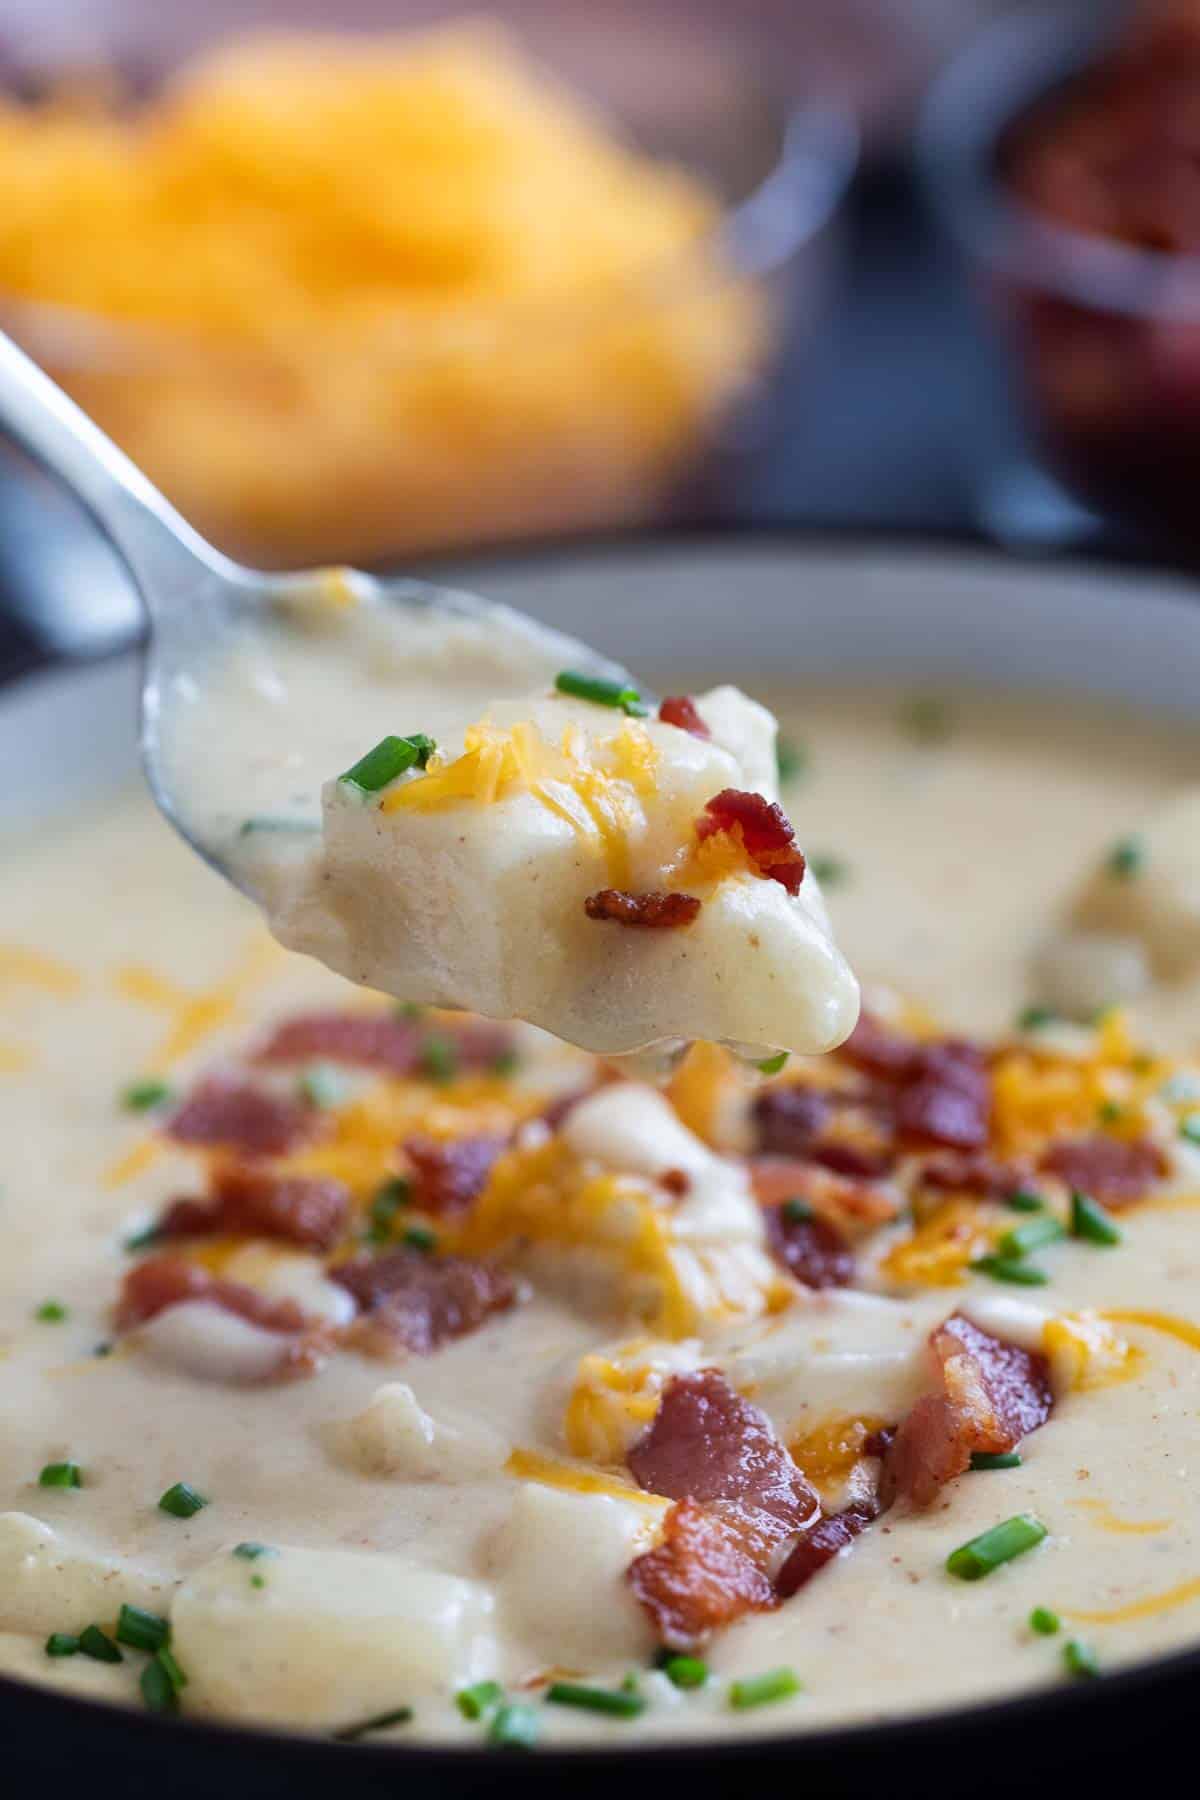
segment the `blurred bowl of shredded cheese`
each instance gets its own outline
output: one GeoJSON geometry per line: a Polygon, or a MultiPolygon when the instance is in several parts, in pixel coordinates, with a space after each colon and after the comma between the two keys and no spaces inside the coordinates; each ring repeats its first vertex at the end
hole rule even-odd
{"type": "MultiPolygon", "coordinates": [[[[492,18],[383,33],[272,31],[198,47],[135,102],[114,96],[115,82],[57,75],[32,96],[0,98],[0,317],[205,532],[230,551],[267,562],[377,561],[426,549],[635,523],[660,514],[760,384],[778,341],[782,293],[835,204],[853,152],[844,126],[829,108],[766,109],[746,89],[713,116],[709,137],[738,145],[737,194],[684,153],[679,94],[665,107],[661,146],[531,39],[492,18]]],[[[648,66],[626,52],[614,62],[649,91],[648,66]]],[[[716,58],[692,97],[717,103],[716,58]]]]}

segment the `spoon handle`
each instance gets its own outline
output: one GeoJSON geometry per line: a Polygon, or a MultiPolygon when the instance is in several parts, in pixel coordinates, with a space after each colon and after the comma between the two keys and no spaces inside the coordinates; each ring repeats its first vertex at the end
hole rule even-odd
{"type": "Polygon", "coordinates": [[[157,616],[183,600],[199,581],[211,581],[212,575],[237,575],[238,569],[195,532],[145,476],[98,427],[6,334],[0,332],[0,428],[52,475],[58,478],[83,504],[127,563],[149,612],[157,616]]]}

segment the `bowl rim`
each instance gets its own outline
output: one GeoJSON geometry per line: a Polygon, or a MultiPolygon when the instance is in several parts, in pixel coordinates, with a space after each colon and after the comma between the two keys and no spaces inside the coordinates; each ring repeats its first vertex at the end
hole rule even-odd
{"type": "Polygon", "coordinates": [[[1052,294],[1077,306],[1134,319],[1200,322],[1200,257],[1143,249],[1057,222],[1018,197],[997,172],[997,155],[1006,133],[1033,107],[1085,71],[1114,40],[1127,11],[1112,0],[1057,0],[1050,7],[1026,5],[989,25],[952,58],[929,89],[917,123],[913,151],[919,179],[948,232],[973,263],[1005,281],[1052,294]]]}

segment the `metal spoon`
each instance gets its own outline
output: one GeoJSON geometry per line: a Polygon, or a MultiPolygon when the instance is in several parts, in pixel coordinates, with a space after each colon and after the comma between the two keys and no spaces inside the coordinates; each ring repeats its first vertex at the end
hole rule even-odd
{"type": "MultiPolygon", "coordinates": [[[[142,684],[140,741],[143,766],[153,798],[166,820],[223,877],[249,892],[245,876],[229,859],[226,844],[204,834],[187,818],[165,748],[171,738],[172,713],[182,696],[247,629],[269,619],[273,627],[287,630],[317,588],[327,589],[334,570],[266,573],[240,565],[213,547],[190,526],[125,454],[5,335],[0,332],[0,427],[29,455],[63,483],[87,509],[128,566],[145,608],[149,629],[142,684]]],[[[378,579],[356,570],[335,571],[353,590],[358,618],[365,609],[400,608],[479,621],[507,637],[537,629],[560,649],[564,664],[629,685],[628,672],[582,643],[541,626],[512,609],[466,593],[407,578],[378,579]]],[[[289,728],[303,740],[306,720],[298,707],[289,728]]]]}

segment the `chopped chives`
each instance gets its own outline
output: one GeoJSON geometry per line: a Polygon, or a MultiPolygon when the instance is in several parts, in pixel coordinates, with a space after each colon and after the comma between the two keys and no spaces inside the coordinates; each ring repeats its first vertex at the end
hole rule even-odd
{"type": "Polygon", "coordinates": [[[397,1003],[392,1010],[395,1018],[406,1021],[414,1021],[423,1017],[426,1009],[422,1004],[408,1001],[397,1003]]]}
{"type": "Polygon", "coordinates": [[[554,1682],[547,1690],[545,1697],[548,1703],[573,1707],[617,1717],[635,1717],[645,1710],[646,1702],[641,1695],[625,1691],[608,1689],[567,1682],[554,1682]]]}
{"type": "Polygon", "coordinates": [[[326,1110],[335,1106],[345,1097],[347,1085],[345,1076],[337,1069],[326,1063],[316,1063],[303,1072],[298,1081],[297,1086],[301,1097],[317,1109],[326,1110]]]}
{"type": "Polygon", "coordinates": [[[622,1678],[619,1687],[622,1692],[636,1695],[641,1691],[637,1673],[629,1670],[622,1678]]]}
{"type": "Polygon", "coordinates": [[[458,1691],[455,1702],[462,1716],[473,1721],[481,1719],[486,1713],[503,1700],[503,1690],[499,1683],[492,1681],[481,1681],[458,1691]]]}
{"type": "Polygon", "coordinates": [[[1057,1017],[1053,1009],[1044,1005],[1035,1004],[1026,1007],[1018,1015],[1017,1021],[1018,1029],[1025,1031],[1035,1031],[1054,1023],[1057,1017]]]}
{"type": "Polygon", "coordinates": [[[77,1489],[83,1486],[80,1466],[72,1461],[44,1465],[38,1476],[38,1485],[45,1488],[66,1488],[77,1489]]]}
{"type": "Polygon", "coordinates": [[[1140,872],[1145,862],[1145,848],[1141,840],[1135,836],[1118,841],[1111,849],[1106,859],[1106,870],[1111,877],[1118,880],[1130,880],[1140,872]]]}
{"type": "Polygon", "coordinates": [[[969,1266],[974,1271],[988,1275],[995,1280],[1015,1285],[1038,1286],[1047,1285],[1049,1278],[1045,1271],[1036,1266],[1021,1259],[994,1255],[986,1255],[971,1262],[969,1266]]]}
{"type": "Polygon", "coordinates": [[[273,1547],[256,1541],[244,1541],[234,1546],[232,1554],[244,1560],[253,1561],[265,1556],[269,1557],[277,1554],[273,1547]]]}
{"type": "Polygon", "coordinates": [[[1060,1620],[1057,1614],[1045,1607],[1037,1607],[1030,1613],[1029,1620],[1030,1628],[1037,1634],[1043,1636],[1055,1635],[1060,1629],[1060,1620]]]}
{"type": "Polygon", "coordinates": [[[124,1240],[123,1247],[127,1253],[136,1253],[154,1246],[160,1241],[162,1233],[159,1226],[155,1223],[148,1226],[124,1240]]]}
{"type": "Polygon", "coordinates": [[[1071,1196],[1071,1231],[1073,1236],[1103,1247],[1111,1247],[1122,1243],[1122,1234],[1119,1228],[1114,1224],[1105,1208],[1082,1192],[1074,1191],[1071,1196]]]}
{"type": "Polygon", "coordinates": [[[133,1648],[153,1653],[163,1648],[168,1642],[170,1631],[169,1622],[163,1617],[124,1603],[120,1610],[116,1632],[116,1640],[133,1648]]]}
{"type": "Polygon", "coordinates": [[[1021,1188],[1007,1196],[1006,1204],[1011,1210],[1023,1213],[1031,1213],[1043,1211],[1045,1203],[1043,1197],[1033,1190],[1021,1188]]]}
{"type": "Polygon", "coordinates": [[[1074,1677],[1088,1679],[1097,1677],[1100,1672],[1098,1660],[1093,1649],[1079,1640],[1071,1639],[1063,1647],[1063,1661],[1068,1672],[1074,1677]]]}
{"type": "Polygon", "coordinates": [[[57,1323],[65,1321],[69,1316],[69,1310],[65,1305],[56,1300],[45,1300],[36,1310],[34,1316],[38,1322],[57,1323]]]}
{"type": "Polygon", "coordinates": [[[124,1659],[122,1653],[113,1640],[96,1625],[92,1624],[85,1628],[78,1636],[78,1648],[85,1655],[95,1660],[111,1664],[121,1663],[124,1659]]]}
{"type": "Polygon", "coordinates": [[[783,1201],[781,1205],[781,1215],[785,1222],[791,1224],[799,1224],[811,1222],[815,1216],[813,1206],[806,1200],[797,1196],[783,1201]]]}
{"type": "Polygon", "coordinates": [[[532,1707],[521,1703],[510,1703],[500,1707],[494,1716],[488,1733],[489,1741],[497,1747],[512,1749],[529,1749],[536,1743],[538,1734],[538,1715],[532,1707]]]}
{"type": "Polygon", "coordinates": [[[801,1691],[803,1685],[790,1667],[780,1667],[755,1676],[731,1682],[729,1690],[729,1704],[735,1710],[745,1710],[794,1696],[801,1691]]]}
{"type": "Polygon", "coordinates": [[[807,858],[808,867],[818,882],[827,887],[841,885],[849,878],[850,868],[845,860],[828,854],[814,853],[807,858]]]}
{"type": "Polygon", "coordinates": [[[437,1239],[434,1231],[425,1225],[414,1225],[406,1229],[401,1240],[404,1246],[429,1255],[436,1247],[437,1239]]]}
{"type": "Polygon", "coordinates": [[[333,1734],[335,1741],[344,1742],[354,1742],[366,1735],[399,1724],[410,1723],[413,1717],[413,1709],[408,1706],[402,1706],[340,1729],[333,1734]]]}
{"type": "Polygon", "coordinates": [[[597,704],[619,709],[632,716],[645,717],[649,711],[636,688],[618,681],[592,676],[576,671],[564,670],[555,677],[555,687],[558,692],[597,704]]]}
{"type": "Polygon", "coordinates": [[[266,1588],[266,1579],[262,1574],[255,1573],[250,1576],[250,1587],[258,1591],[266,1588]]]}
{"type": "Polygon", "coordinates": [[[148,1710],[161,1713],[170,1713],[178,1710],[178,1697],[176,1688],[167,1671],[156,1658],[150,1661],[141,1672],[139,1685],[143,1700],[148,1710]]]}
{"type": "Polygon", "coordinates": [[[1044,1247],[1060,1240],[1067,1234],[1057,1218],[1045,1214],[1005,1231],[997,1241],[997,1252],[1003,1258],[1022,1258],[1030,1252],[1044,1247]]]}
{"type": "Polygon", "coordinates": [[[786,1067],[790,1054],[786,1051],[781,1051],[756,1063],[759,1072],[768,1076],[772,1076],[781,1072],[786,1067]]]}
{"type": "Polygon", "coordinates": [[[436,744],[424,734],[413,734],[408,737],[386,736],[339,778],[341,782],[366,793],[376,793],[412,767],[425,768],[436,744]]]}
{"type": "Polygon", "coordinates": [[[155,1654],[155,1661],[162,1669],[177,1695],[188,1683],[188,1678],[166,1644],[159,1646],[155,1654]]]}
{"type": "Polygon", "coordinates": [[[122,1106],[126,1110],[139,1112],[152,1110],[165,1104],[172,1096],[172,1089],[168,1083],[161,1079],[149,1078],[132,1083],[123,1090],[120,1097],[122,1106]]]}
{"type": "Polygon", "coordinates": [[[1099,1105],[1097,1113],[1098,1122],[1107,1125],[1114,1125],[1119,1123],[1124,1115],[1124,1109],[1116,1102],[1112,1100],[1106,1100],[1099,1105]]]}
{"type": "Polygon", "coordinates": [[[776,756],[778,775],[781,784],[795,779],[806,771],[809,759],[806,748],[795,740],[781,735],[776,741],[776,756]]]}
{"type": "Polygon", "coordinates": [[[443,1084],[453,1081],[458,1071],[458,1049],[451,1039],[431,1034],[422,1043],[419,1054],[420,1067],[425,1076],[436,1083],[443,1084]]]}
{"type": "Polygon", "coordinates": [[[952,1551],[946,1561],[946,1569],[952,1575],[964,1580],[973,1581],[984,1577],[1000,1565],[1033,1548],[1047,1536],[1047,1529],[1033,1514],[1024,1513],[1013,1516],[952,1551]]]}
{"type": "Polygon", "coordinates": [[[508,1048],[497,1053],[492,1059],[489,1066],[491,1074],[503,1078],[510,1076],[516,1072],[520,1065],[520,1056],[516,1049],[508,1048]]]}
{"type": "Polygon", "coordinates": [[[190,1518],[210,1503],[207,1498],[186,1482],[177,1482],[164,1492],[158,1502],[158,1509],[170,1515],[182,1519],[190,1518]]]}
{"type": "Polygon", "coordinates": [[[970,1466],[972,1471],[980,1472],[1009,1469],[1021,1466],[1022,1460],[1020,1454],[1014,1451],[993,1453],[978,1451],[971,1453],[970,1466]]]}
{"type": "Polygon", "coordinates": [[[1193,1114],[1180,1121],[1179,1128],[1179,1136],[1186,1141],[1194,1145],[1200,1145],[1200,1114],[1193,1114]]]}
{"type": "Polygon", "coordinates": [[[706,1663],[701,1659],[684,1655],[670,1655],[663,1665],[663,1669],[668,1678],[678,1689],[696,1689],[704,1686],[709,1678],[709,1671],[706,1663]]]}
{"type": "Polygon", "coordinates": [[[72,1634],[61,1632],[50,1633],[45,1642],[45,1653],[51,1657],[62,1657],[74,1655],[80,1650],[80,1642],[78,1637],[72,1634]]]}
{"type": "Polygon", "coordinates": [[[411,1203],[412,1193],[411,1183],[405,1177],[395,1177],[383,1183],[376,1192],[369,1209],[368,1241],[378,1244],[385,1243],[391,1238],[393,1225],[397,1212],[411,1203]]]}

